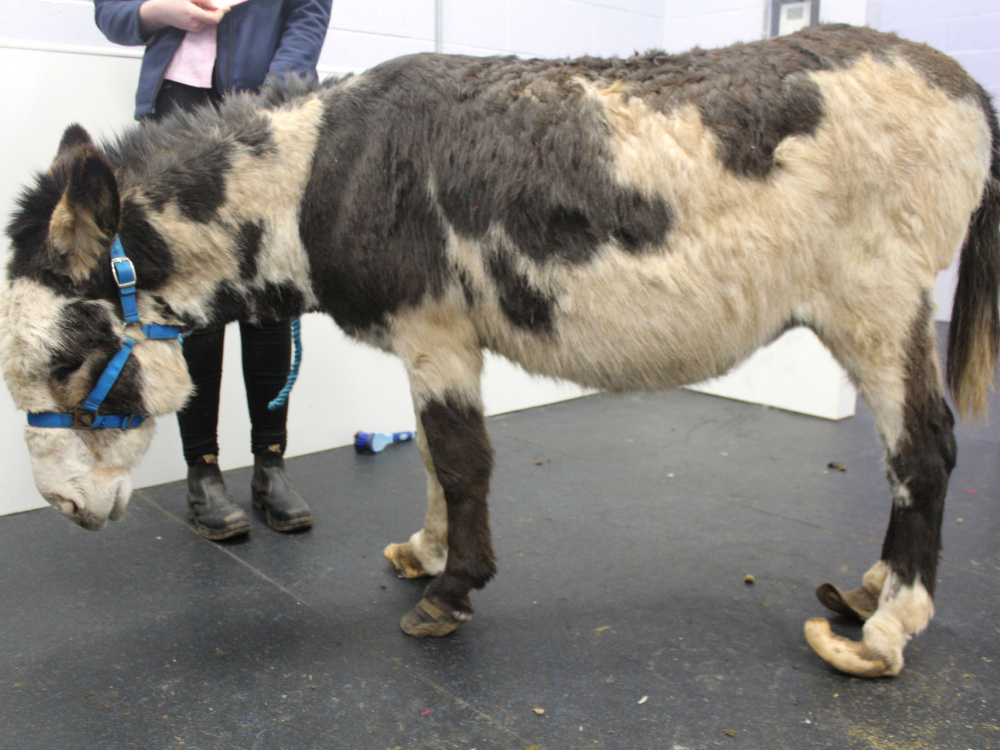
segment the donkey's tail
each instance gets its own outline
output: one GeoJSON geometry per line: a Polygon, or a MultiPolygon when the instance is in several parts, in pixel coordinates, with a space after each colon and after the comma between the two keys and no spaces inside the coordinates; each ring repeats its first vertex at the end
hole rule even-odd
{"type": "Polygon", "coordinates": [[[1000,132],[992,105],[984,95],[984,114],[988,118],[992,134],[992,156],[990,172],[985,184],[980,205],[972,215],[967,235],[961,251],[958,281],[954,300],[947,352],[947,377],[960,417],[976,419],[987,414],[989,392],[992,388],[1000,344],[1000,230],[1000,132]]]}

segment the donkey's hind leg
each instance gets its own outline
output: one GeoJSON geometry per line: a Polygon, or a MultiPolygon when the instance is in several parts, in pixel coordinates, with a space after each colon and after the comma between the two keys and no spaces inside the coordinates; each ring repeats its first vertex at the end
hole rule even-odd
{"type": "Polygon", "coordinates": [[[448,530],[447,507],[443,488],[437,478],[432,457],[425,432],[421,428],[416,436],[427,474],[427,493],[428,507],[423,527],[412,535],[408,541],[400,544],[388,544],[383,553],[401,578],[434,577],[445,570],[447,555],[447,536],[448,530]]]}
{"type": "Polygon", "coordinates": [[[879,562],[867,572],[861,589],[845,594],[827,583],[817,592],[822,602],[836,611],[853,613],[865,620],[862,642],[854,642],[832,634],[828,621],[820,617],[806,622],[805,633],[810,644],[823,659],[842,671],[863,677],[896,676],[903,667],[903,649],[911,637],[924,630],[934,613],[933,598],[940,547],[943,508],[948,479],[955,463],[956,446],[953,434],[954,419],[942,395],[941,381],[936,360],[931,306],[925,303],[913,320],[909,334],[895,356],[890,345],[869,358],[866,364],[850,357],[841,359],[853,367],[859,386],[873,412],[886,449],[886,469],[893,494],[893,507],[879,562]]]}
{"type": "Polygon", "coordinates": [[[423,598],[400,622],[405,633],[416,637],[448,635],[471,617],[470,590],[482,588],[496,572],[489,523],[487,500],[492,464],[492,451],[486,431],[480,393],[482,358],[476,331],[467,319],[449,309],[436,310],[432,306],[414,311],[396,323],[394,347],[407,368],[418,421],[418,434],[428,476],[428,512],[424,527],[404,545],[392,545],[385,551],[390,560],[402,558],[399,566],[407,573],[438,575],[427,587],[423,598]]]}

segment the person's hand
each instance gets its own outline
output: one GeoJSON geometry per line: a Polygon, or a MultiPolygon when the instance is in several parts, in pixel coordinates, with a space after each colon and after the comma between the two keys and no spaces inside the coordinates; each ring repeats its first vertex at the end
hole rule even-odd
{"type": "Polygon", "coordinates": [[[148,0],[139,7],[140,34],[146,39],[155,32],[169,25],[186,31],[197,32],[208,26],[217,25],[228,11],[228,7],[218,9],[211,0],[148,0]]]}

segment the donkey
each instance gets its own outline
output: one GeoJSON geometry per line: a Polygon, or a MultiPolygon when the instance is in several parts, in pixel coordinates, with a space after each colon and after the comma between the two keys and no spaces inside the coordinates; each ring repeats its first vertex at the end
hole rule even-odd
{"type": "Polygon", "coordinates": [[[612,391],[664,389],[720,375],[792,326],[811,327],[845,368],[875,415],[892,496],[891,518],[880,557],[853,592],[825,583],[817,593],[828,608],[866,620],[861,642],[836,637],[823,617],[806,622],[806,639],[823,659],[844,672],[867,677],[899,674],[905,646],[931,619],[944,496],[957,451],[935,351],[933,284],[961,246],[962,261],[948,348],[948,380],[961,415],[982,415],[997,362],[1000,279],[1000,135],[990,99],[956,62],[928,47],[863,28],[827,25],[782,38],[678,55],[653,53],[622,59],[530,60],[425,54],[393,60],[353,77],[232,97],[220,105],[137,127],[98,147],[79,125],[67,128],[51,166],[25,190],[7,231],[12,243],[0,305],[0,341],[5,379],[17,405],[30,413],[26,436],[38,488],[46,499],[83,528],[98,529],[122,515],[131,494],[128,472],[148,447],[155,417],[180,409],[192,389],[174,333],[211,324],[325,312],[349,335],[400,356],[409,376],[427,477],[428,510],[424,527],[384,553],[399,574],[434,579],[400,626],[412,636],[446,636],[471,617],[470,591],[484,586],[496,572],[486,504],[493,460],[479,393],[484,348],[537,372],[612,391]]]}

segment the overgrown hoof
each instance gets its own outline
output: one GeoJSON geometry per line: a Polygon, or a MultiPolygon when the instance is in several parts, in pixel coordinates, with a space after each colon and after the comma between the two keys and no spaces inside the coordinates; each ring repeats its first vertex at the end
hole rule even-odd
{"type": "Polygon", "coordinates": [[[469,620],[472,616],[464,613],[448,611],[437,604],[426,599],[422,599],[415,607],[402,618],[400,625],[404,633],[411,636],[420,638],[427,637],[441,637],[449,635],[465,622],[469,620]]]}
{"type": "Polygon", "coordinates": [[[812,618],[805,623],[804,630],[808,643],[821,658],[832,666],[841,671],[855,676],[868,678],[896,676],[901,671],[902,659],[894,660],[898,666],[892,666],[890,660],[862,642],[855,642],[834,634],[826,618],[812,618]]]}
{"type": "Polygon", "coordinates": [[[408,542],[400,544],[390,544],[385,547],[383,554],[400,577],[411,579],[415,578],[430,577],[431,575],[424,567],[412,551],[412,545],[408,542]]]}
{"type": "Polygon", "coordinates": [[[878,605],[878,598],[868,590],[862,587],[846,592],[833,584],[825,583],[817,587],[816,594],[821,604],[830,610],[843,616],[867,620],[875,613],[878,605]]]}

